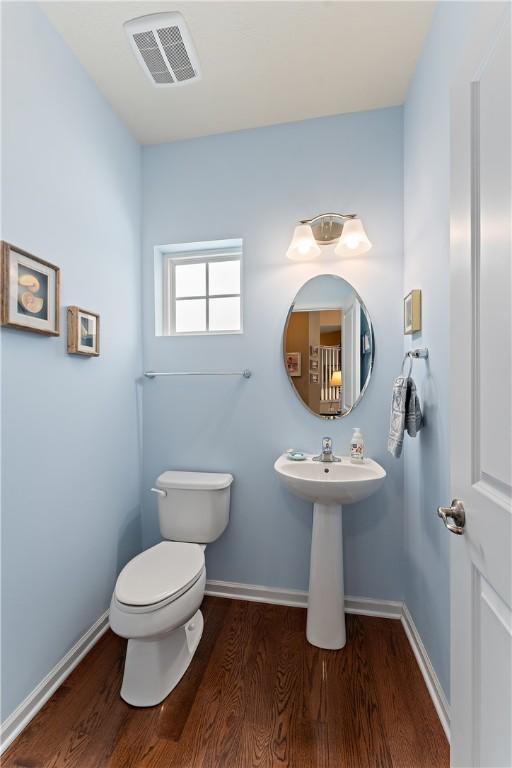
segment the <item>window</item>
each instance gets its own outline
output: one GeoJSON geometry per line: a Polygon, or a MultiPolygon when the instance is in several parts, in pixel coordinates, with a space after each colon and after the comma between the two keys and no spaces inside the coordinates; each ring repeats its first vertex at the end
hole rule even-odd
{"type": "Polygon", "coordinates": [[[186,250],[165,253],[164,311],[164,326],[168,335],[183,335],[240,333],[242,329],[241,282],[241,246],[212,249],[188,249],[194,244],[190,244],[186,250]]]}

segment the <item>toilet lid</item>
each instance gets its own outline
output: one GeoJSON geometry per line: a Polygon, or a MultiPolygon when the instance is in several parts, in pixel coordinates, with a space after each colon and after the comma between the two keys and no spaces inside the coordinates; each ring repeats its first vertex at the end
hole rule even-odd
{"type": "Polygon", "coordinates": [[[177,593],[182,593],[198,579],[205,565],[203,550],[198,544],[164,541],[143,552],[130,561],[123,569],[118,578],[115,589],[116,598],[123,604],[138,606],[145,606],[163,601],[177,593]]]}

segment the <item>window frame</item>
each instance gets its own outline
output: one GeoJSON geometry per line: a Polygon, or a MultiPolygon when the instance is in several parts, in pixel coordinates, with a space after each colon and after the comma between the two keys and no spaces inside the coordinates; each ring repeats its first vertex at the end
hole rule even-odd
{"type": "Polygon", "coordinates": [[[243,268],[242,251],[241,247],[221,249],[164,253],[163,308],[163,324],[165,336],[205,336],[243,334],[243,268]],[[240,293],[235,293],[209,295],[209,264],[223,261],[238,261],[240,266],[240,293]],[[240,298],[240,328],[235,330],[209,330],[209,300],[218,298],[240,298]],[[176,297],[175,290],[176,283],[175,276],[175,266],[183,264],[194,264],[204,263],[206,267],[206,279],[205,294],[186,297],[176,297]],[[206,305],[206,331],[176,331],[176,301],[184,301],[204,298],[206,305]]]}

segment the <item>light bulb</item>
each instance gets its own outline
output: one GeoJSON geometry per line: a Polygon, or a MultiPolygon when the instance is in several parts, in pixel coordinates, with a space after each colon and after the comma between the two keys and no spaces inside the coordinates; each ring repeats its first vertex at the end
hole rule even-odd
{"type": "Polygon", "coordinates": [[[350,236],[346,237],[344,242],[345,246],[351,249],[355,249],[360,244],[361,240],[357,235],[348,235],[350,236]]]}
{"type": "Polygon", "coordinates": [[[315,239],[310,224],[300,224],[295,228],[292,240],[285,255],[290,259],[295,260],[307,260],[316,257],[322,252],[315,239]]]}
{"type": "Polygon", "coordinates": [[[361,221],[359,218],[351,218],[344,222],[342,233],[334,251],[339,256],[348,254],[353,255],[359,255],[366,252],[371,249],[372,245],[367,236],[361,221]]]}

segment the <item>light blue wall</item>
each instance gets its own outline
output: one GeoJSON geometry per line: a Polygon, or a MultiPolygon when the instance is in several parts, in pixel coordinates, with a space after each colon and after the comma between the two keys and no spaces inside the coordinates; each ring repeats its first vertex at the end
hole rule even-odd
{"type": "MultiPolygon", "coordinates": [[[[144,488],[148,490],[161,470],[173,468],[231,471],[235,477],[229,526],[222,538],[207,549],[208,578],[303,589],[308,583],[311,508],[282,489],[273,471],[273,461],[289,446],[316,451],[324,434],[332,435],[336,451],[347,455],[352,427],[360,425],[365,435],[368,454],[384,464],[389,474],[382,491],[369,500],[344,511],[346,586],[348,594],[400,599],[403,592],[402,551],[402,465],[386,453],[391,385],[400,363],[402,351],[402,109],[395,108],[233,133],[143,149],[143,308],[145,369],[159,370],[252,368],[253,376],[249,381],[230,378],[157,379],[144,384],[144,488]],[[326,422],[307,413],[290,388],[282,362],[282,332],[288,309],[302,283],[321,272],[337,273],[349,280],[364,299],[375,328],[377,350],[374,377],[362,403],[346,420],[326,422]],[[244,241],[244,335],[174,338],[154,336],[153,247],[157,244],[242,237],[244,241]],[[375,246],[368,254],[350,259],[331,259],[309,264],[294,263],[284,258],[296,221],[327,210],[358,211],[375,246]]],[[[144,546],[158,541],[157,507],[153,495],[144,492],[144,546]]]]}
{"type": "Polygon", "coordinates": [[[6,329],[2,329],[2,475],[2,720],[12,711],[107,608],[118,570],[140,547],[139,493],[140,483],[135,380],[141,369],[140,308],[140,149],[114,114],[39,8],[35,4],[3,3],[2,92],[2,238],[62,267],[62,335],[57,339],[6,329]],[[102,349],[99,359],[82,359],[66,355],[65,306],[73,303],[101,313],[102,349]]]}
{"type": "Polygon", "coordinates": [[[405,347],[427,345],[430,352],[429,362],[418,361],[414,367],[414,377],[419,389],[425,416],[425,427],[416,440],[407,440],[404,451],[404,509],[406,576],[404,581],[406,602],[445,691],[449,695],[450,614],[449,595],[449,537],[436,514],[437,507],[450,502],[449,443],[450,383],[449,378],[449,172],[449,88],[477,15],[479,3],[441,2],[438,7],[404,108],[404,294],[413,288],[421,288],[423,292],[423,332],[405,340],[405,347]]]}

